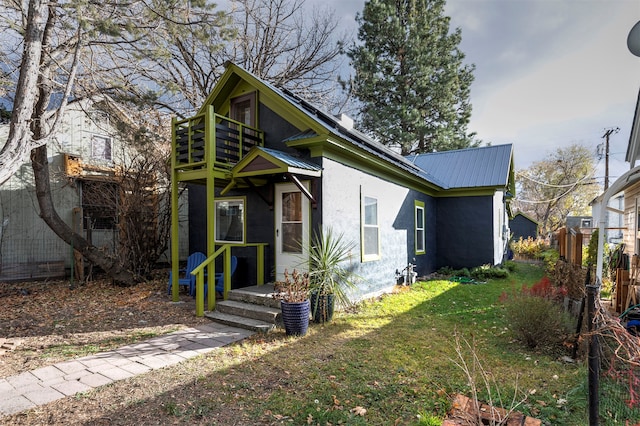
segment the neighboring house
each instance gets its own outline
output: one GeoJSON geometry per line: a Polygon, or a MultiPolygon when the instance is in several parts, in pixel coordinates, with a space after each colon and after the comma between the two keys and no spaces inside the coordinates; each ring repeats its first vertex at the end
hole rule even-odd
{"type": "MultiPolygon", "coordinates": [[[[508,220],[509,200],[515,192],[512,145],[502,145],[404,157],[357,131],[348,117],[334,117],[291,93],[274,87],[234,64],[227,64],[227,69],[195,117],[173,122],[173,144],[172,161],[174,189],[180,182],[189,186],[189,251],[203,251],[209,256],[228,250],[240,260],[231,287],[242,287],[271,280],[282,280],[284,271],[304,268],[307,248],[313,232],[321,227],[330,227],[354,245],[349,262],[351,269],[361,277],[358,298],[383,293],[395,284],[395,270],[401,270],[410,262],[415,263],[418,275],[425,275],[445,266],[457,268],[501,263],[504,258],[509,234],[508,220]]],[[[177,252],[187,244],[173,237],[173,270],[177,272],[177,252]]]]}
{"type": "Polygon", "coordinates": [[[608,210],[619,215],[623,210],[624,222],[622,229],[616,229],[615,232],[622,231],[622,241],[624,245],[624,252],[631,257],[635,254],[640,254],[640,165],[638,161],[640,157],[640,92],[639,92],[625,160],[630,164],[629,170],[612,183],[607,190],[596,199],[592,204],[594,223],[600,229],[598,249],[599,249],[597,275],[598,279],[602,280],[602,271],[604,234],[608,224],[608,210]],[[611,206],[611,199],[620,197],[622,193],[623,209],[618,206],[611,206]]]}
{"type": "MultiPolygon", "coordinates": [[[[50,168],[52,195],[58,214],[67,224],[106,252],[113,251],[120,236],[117,228],[119,195],[118,182],[118,168],[126,161],[125,154],[126,150],[117,135],[114,121],[123,119],[118,111],[114,111],[102,103],[85,100],[69,103],[62,121],[60,130],[47,147],[50,168]]],[[[80,267],[81,263],[70,247],[51,231],[44,221],[39,217],[39,208],[35,193],[33,173],[30,163],[25,163],[10,179],[0,186],[0,281],[5,281],[38,278],[61,277],[69,273],[71,266],[80,267]]],[[[6,138],[8,134],[8,123],[0,126],[0,137],[6,138]]],[[[180,255],[186,258],[186,251],[180,255]]]]}
{"type": "Polygon", "coordinates": [[[509,221],[509,225],[511,232],[512,238],[514,241],[518,241],[521,238],[525,240],[529,238],[536,239],[538,236],[539,223],[527,215],[521,212],[517,212],[509,221]]]}

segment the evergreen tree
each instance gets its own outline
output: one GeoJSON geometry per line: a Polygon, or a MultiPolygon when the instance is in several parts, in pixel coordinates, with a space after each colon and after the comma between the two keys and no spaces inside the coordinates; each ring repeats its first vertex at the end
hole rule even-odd
{"type": "Polygon", "coordinates": [[[445,0],[370,0],[365,3],[363,13],[356,18],[360,26],[358,36],[360,43],[349,49],[348,54],[355,69],[355,76],[351,83],[354,95],[362,104],[360,125],[383,144],[400,148],[403,155],[464,148],[479,145],[472,134],[466,133],[472,106],[469,101],[470,87],[473,80],[474,65],[463,65],[464,54],[458,48],[461,38],[460,28],[450,33],[449,28],[449,18],[443,15],[445,0]]]}

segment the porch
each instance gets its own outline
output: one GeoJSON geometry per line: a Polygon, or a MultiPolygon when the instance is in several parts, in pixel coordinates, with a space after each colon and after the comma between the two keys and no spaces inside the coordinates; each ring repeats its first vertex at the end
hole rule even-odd
{"type": "MultiPolygon", "coordinates": [[[[215,213],[208,210],[215,205],[215,191],[233,184],[246,187],[262,184],[254,180],[248,179],[238,182],[234,181],[232,170],[253,148],[264,145],[264,132],[258,129],[216,113],[211,105],[202,113],[183,120],[172,120],[171,180],[172,189],[171,198],[172,218],[171,231],[171,262],[172,274],[171,293],[173,301],[179,301],[178,271],[179,265],[178,201],[179,183],[190,183],[204,185],[206,193],[206,202],[207,210],[206,231],[207,259],[191,273],[196,276],[196,316],[204,316],[204,290],[205,276],[214,277],[216,272],[216,258],[222,257],[224,280],[223,299],[226,299],[231,288],[231,259],[233,247],[254,247],[257,264],[255,274],[257,284],[264,284],[265,247],[269,244],[263,241],[253,242],[241,241],[221,244],[216,242],[215,227],[215,213]]],[[[207,283],[207,311],[215,310],[215,282],[211,278],[207,283]]]]}
{"type": "MultiPolygon", "coordinates": [[[[242,270],[256,279],[249,282],[264,285],[266,272],[278,269],[274,259],[283,254],[275,248],[292,246],[299,236],[308,233],[302,230],[302,221],[281,226],[273,224],[283,215],[282,203],[289,202],[285,217],[296,209],[307,209],[293,212],[295,217],[309,218],[308,205],[315,205],[314,186],[308,182],[302,182],[299,177],[312,178],[321,176],[321,168],[285,152],[264,147],[265,141],[264,131],[215,113],[211,105],[202,113],[188,119],[173,122],[172,147],[172,216],[171,261],[174,280],[171,293],[174,301],[178,300],[178,184],[185,183],[202,185],[199,192],[204,209],[199,210],[198,224],[188,223],[206,236],[206,247],[198,250],[206,253],[207,259],[191,273],[196,276],[196,316],[204,316],[204,284],[208,282],[206,310],[213,311],[216,307],[214,284],[204,278],[215,276],[217,258],[221,258],[224,274],[223,300],[227,300],[231,287],[230,270],[232,251],[251,249],[249,271],[242,270]],[[230,238],[221,231],[228,225],[231,229],[231,218],[241,214],[240,223],[236,227],[238,234],[230,238]],[[247,226],[247,220],[259,217],[260,226],[247,226]],[[235,196],[235,206],[227,205],[235,196]],[[277,192],[283,188],[286,184],[286,193],[277,192]],[[226,209],[222,215],[218,209],[226,209]],[[252,202],[251,208],[246,207],[252,202]],[[257,205],[262,211],[256,210],[257,205]]],[[[204,236],[201,246],[205,245],[204,236]]]]}

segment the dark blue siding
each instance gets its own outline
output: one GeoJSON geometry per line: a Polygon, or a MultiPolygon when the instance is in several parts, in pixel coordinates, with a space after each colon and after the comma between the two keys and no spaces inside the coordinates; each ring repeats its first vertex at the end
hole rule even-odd
{"type": "Polygon", "coordinates": [[[493,264],[493,250],[494,244],[493,225],[493,199],[489,196],[475,196],[477,197],[447,198],[438,198],[437,203],[437,215],[436,219],[437,233],[437,268],[448,266],[454,268],[473,267],[485,264],[493,264]]]}

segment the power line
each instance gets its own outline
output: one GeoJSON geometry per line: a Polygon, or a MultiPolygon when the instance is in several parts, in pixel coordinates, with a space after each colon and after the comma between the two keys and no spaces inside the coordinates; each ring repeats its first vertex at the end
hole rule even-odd
{"type": "Polygon", "coordinates": [[[600,162],[600,159],[593,167],[591,171],[582,178],[577,181],[572,183],[559,185],[546,183],[546,182],[539,181],[521,172],[516,171],[516,176],[522,177],[535,183],[541,185],[554,188],[562,188],[575,187],[583,182],[587,179],[593,179],[598,166],[600,162]]]}

